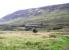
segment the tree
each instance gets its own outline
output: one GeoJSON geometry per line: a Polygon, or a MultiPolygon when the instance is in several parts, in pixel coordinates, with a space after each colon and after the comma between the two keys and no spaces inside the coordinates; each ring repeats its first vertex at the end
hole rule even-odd
{"type": "Polygon", "coordinates": [[[34,27],[33,32],[33,33],[37,33],[38,32],[34,27]]]}

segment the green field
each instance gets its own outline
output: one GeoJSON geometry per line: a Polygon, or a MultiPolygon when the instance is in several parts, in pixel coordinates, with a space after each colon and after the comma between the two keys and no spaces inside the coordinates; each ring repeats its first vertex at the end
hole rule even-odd
{"type": "Polygon", "coordinates": [[[36,33],[28,32],[22,32],[18,31],[20,32],[0,32],[0,50],[69,50],[69,35],[68,37],[69,33],[60,33],[54,32],[56,33],[51,32],[53,33],[49,32],[40,32],[36,33]],[[67,34],[68,34],[68,35],[67,36],[67,34]]]}

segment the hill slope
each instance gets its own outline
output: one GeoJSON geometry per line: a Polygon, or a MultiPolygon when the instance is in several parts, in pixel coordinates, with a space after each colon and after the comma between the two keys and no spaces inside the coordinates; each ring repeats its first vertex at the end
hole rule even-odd
{"type": "Polygon", "coordinates": [[[17,26],[24,25],[37,24],[41,24],[42,23],[44,25],[51,25],[52,26],[57,25],[55,26],[60,25],[62,25],[64,27],[69,27],[69,3],[65,4],[53,5],[44,7],[36,8],[28,9],[24,10],[20,10],[6,16],[1,19],[0,22],[3,24],[9,25],[13,25],[17,26]]]}

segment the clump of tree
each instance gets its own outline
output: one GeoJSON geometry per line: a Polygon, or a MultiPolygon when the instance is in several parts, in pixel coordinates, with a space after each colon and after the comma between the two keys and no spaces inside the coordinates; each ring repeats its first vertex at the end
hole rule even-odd
{"type": "Polygon", "coordinates": [[[57,26],[52,29],[54,30],[58,30],[63,28],[63,26],[57,26]]]}

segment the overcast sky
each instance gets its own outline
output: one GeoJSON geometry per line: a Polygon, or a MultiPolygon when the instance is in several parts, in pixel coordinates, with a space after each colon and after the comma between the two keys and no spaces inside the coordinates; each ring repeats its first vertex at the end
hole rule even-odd
{"type": "Polygon", "coordinates": [[[50,5],[58,4],[69,3],[69,0],[0,0],[0,18],[4,17],[6,15],[18,10],[26,9],[31,8],[40,7],[50,5]]]}

